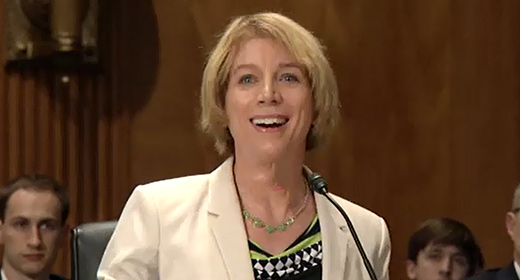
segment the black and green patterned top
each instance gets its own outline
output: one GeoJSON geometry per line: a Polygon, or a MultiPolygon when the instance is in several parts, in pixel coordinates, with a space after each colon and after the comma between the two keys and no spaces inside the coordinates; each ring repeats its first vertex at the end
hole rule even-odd
{"type": "Polygon", "coordinates": [[[317,215],[306,231],[299,237],[283,252],[274,256],[264,251],[259,245],[249,240],[249,246],[255,279],[272,279],[295,280],[315,280],[322,279],[322,244],[320,227],[317,215]]]}

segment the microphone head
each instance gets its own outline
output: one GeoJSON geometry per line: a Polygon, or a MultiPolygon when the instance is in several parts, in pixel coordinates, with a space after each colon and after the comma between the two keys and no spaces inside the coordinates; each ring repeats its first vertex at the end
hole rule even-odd
{"type": "Polygon", "coordinates": [[[309,176],[309,184],[312,190],[318,193],[323,195],[327,193],[328,191],[327,187],[328,185],[325,179],[320,175],[316,173],[311,173],[309,176]]]}
{"type": "Polygon", "coordinates": [[[327,187],[328,185],[325,179],[320,175],[316,173],[313,173],[308,167],[304,165],[303,167],[304,173],[307,178],[307,180],[311,189],[316,192],[323,195],[327,193],[328,191],[327,187]]]}

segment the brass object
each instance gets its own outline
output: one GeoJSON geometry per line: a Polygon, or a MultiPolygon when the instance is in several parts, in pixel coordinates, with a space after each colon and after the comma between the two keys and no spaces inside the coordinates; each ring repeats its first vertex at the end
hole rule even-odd
{"type": "Polygon", "coordinates": [[[69,63],[74,57],[74,64],[96,64],[98,59],[98,0],[5,0],[4,17],[4,63],[30,61],[42,58],[51,59],[63,56],[67,56],[69,63]]]}

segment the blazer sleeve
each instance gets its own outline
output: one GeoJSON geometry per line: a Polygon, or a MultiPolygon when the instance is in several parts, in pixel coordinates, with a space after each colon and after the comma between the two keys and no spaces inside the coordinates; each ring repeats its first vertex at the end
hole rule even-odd
{"type": "Polygon", "coordinates": [[[159,218],[157,208],[151,198],[146,196],[146,187],[138,186],[133,192],[127,202],[122,212],[117,225],[105,251],[98,270],[97,277],[100,280],[109,280],[144,279],[148,280],[153,279],[159,279],[158,266],[158,250],[160,229],[159,228],[159,218]]]}
{"type": "Polygon", "coordinates": [[[379,249],[377,256],[377,262],[376,260],[377,267],[374,267],[375,271],[379,272],[378,279],[383,280],[389,280],[389,266],[391,251],[391,246],[389,233],[388,228],[384,219],[380,218],[381,230],[381,239],[379,249]]]}

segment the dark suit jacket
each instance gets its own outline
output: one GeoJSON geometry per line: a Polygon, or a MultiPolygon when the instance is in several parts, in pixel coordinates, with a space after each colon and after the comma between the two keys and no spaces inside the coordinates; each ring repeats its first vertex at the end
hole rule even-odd
{"type": "Polygon", "coordinates": [[[66,278],[56,275],[52,274],[50,276],[50,280],[67,280],[66,278]]]}
{"type": "Polygon", "coordinates": [[[488,270],[472,277],[471,277],[466,280],[520,280],[517,275],[513,263],[512,263],[506,267],[488,270]]]}

